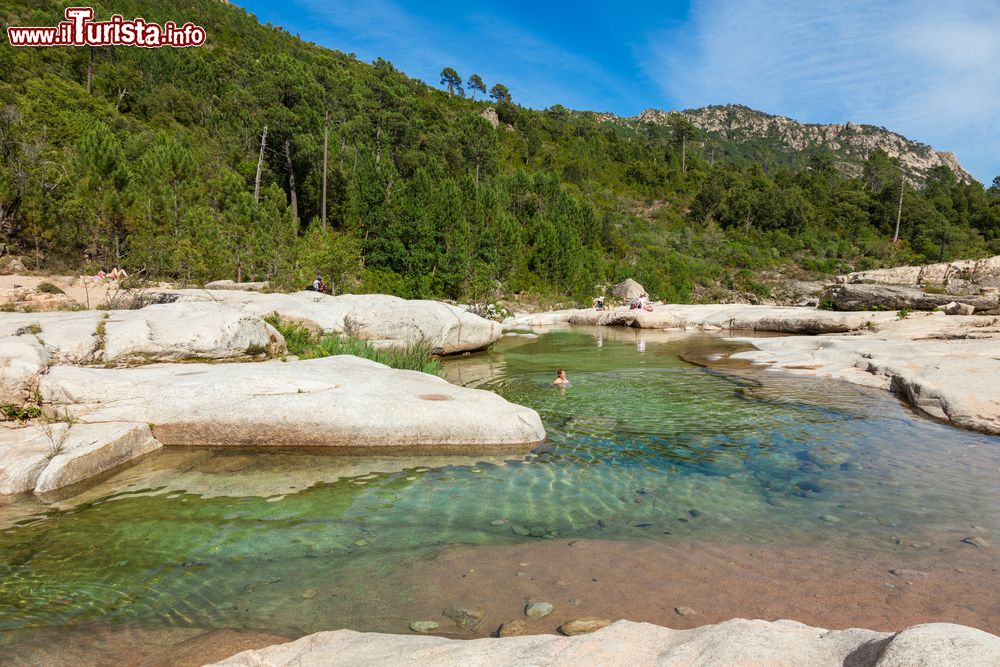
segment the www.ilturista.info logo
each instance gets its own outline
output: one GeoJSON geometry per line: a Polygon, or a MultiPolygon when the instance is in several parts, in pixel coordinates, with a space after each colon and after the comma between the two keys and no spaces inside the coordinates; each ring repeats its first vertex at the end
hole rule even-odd
{"type": "Polygon", "coordinates": [[[141,18],[126,20],[120,15],[113,15],[109,21],[93,22],[94,10],[89,7],[70,7],[65,10],[65,20],[54,27],[7,27],[7,34],[11,46],[107,46],[111,45],[134,46],[146,48],[202,46],[207,38],[204,28],[189,22],[179,27],[175,22],[169,21],[162,25],[145,21],[141,18]]]}

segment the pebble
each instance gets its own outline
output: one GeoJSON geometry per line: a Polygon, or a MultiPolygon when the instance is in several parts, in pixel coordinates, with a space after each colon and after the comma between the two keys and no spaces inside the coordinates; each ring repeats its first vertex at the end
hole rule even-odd
{"type": "Polygon", "coordinates": [[[519,566],[522,567],[526,567],[530,564],[527,562],[519,562],[519,566]]]}
{"type": "Polygon", "coordinates": [[[363,539],[359,539],[354,541],[354,545],[357,546],[365,546],[368,544],[367,540],[363,539]]]}
{"type": "Polygon", "coordinates": [[[520,571],[516,573],[517,578],[518,577],[521,577],[526,576],[526,573],[520,571]]]}
{"type": "Polygon", "coordinates": [[[303,599],[311,599],[317,596],[317,591],[313,589],[307,589],[300,594],[303,599]]]}
{"type": "Polygon", "coordinates": [[[414,632],[423,634],[424,633],[428,633],[438,629],[439,625],[436,621],[414,621],[409,624],[409,629],[414,632]]]}
{"type": "Polygon", "coordinates": [[[702,513],[698,510],[696,509],[692,509],[688,512],[691,517],[696,518],[700,517],[702,513]]]}
{"type": "Polygon", "coordinates": [[[476,628],[482,621],[485,614],[484,610],[480,608],[449,606],[441,613],[446,617],[452,619],[460,629],[469,630],[476,628]]]}
{"type": "Polygon", "coordinates": [[[568,622],[559,627],[559,631],[566,636],[573,636],[595,632],[606,627],[611,624],[610,620],[593,617],[582,617],[568,622]]]}
{"type": "Polygon", "coordinates": [[[906,569],[890,569],[889,572],[894,575],[904,577],[925,577],[929,573],[921,571],[906,569]]]}
{"type": "Polygon", "coordinates": [[[501,526],[505,524],[505,521],[501,519],[499,519],[491,521],[491,525],[496,526],[501,526]]]}
{"type": "Polygon", "coordinates": [[[516,535],[521,536],[528,536],[530,533],[529,529],[523,526],[515,524],[511,524],[510,528],[512,532],[516,535]]]}
{"type": "Polygon", "coordinates": [[[527,625],[525,621],[517,619],[502,624],[496,634],[500,637],[504,637],[521,636],[527,634],[527,625]]]}
{"type": "Polygon", "coordinates": [[[537,601],[531,601],[526,606],[524,612],[526,616],[532,619],[540,619],[552,613],[554,608],[553,605],[547,602],[537,601]]]}
{"type": "Polygon", "coordinates": [[[830,523],[839,523],[840,519],[833,515],[826,514],[819,517],[823,521],[830,523]]]}
{"type": "Polygon", "coordinates": [[[986,548],[990,547],[990,542],[984,538],[977,536],[972,536],[960,540],[964,543],[980,548],[986,548]]]}
{"type": "Polygon", "coordinates": [[[692,608],[684,606],[680,606],[675,608],[675,612],[680,615],[688,617],[697,615],[697,611],[692,608]]]}

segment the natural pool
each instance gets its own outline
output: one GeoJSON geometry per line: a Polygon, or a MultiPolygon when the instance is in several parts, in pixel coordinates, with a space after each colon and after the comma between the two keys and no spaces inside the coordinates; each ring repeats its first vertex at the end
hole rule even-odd
{"type": "MultiPolygon", "coordinates": [[[[688,544],[753,544],[765,548],[814,548],[861,558],[887,551],[905,566],[930,551],[942,558],[965,558],[977,549],[959,541],[970,534],[1000,535],[1000,439],[962,431],[916,416],[885,392],[757,370],[696,364],[739,345],[715,336],[614,329],[568,329],[529,338],[507,338],[491,352],[446,361],[446,373],[453,382],[492,390],[541,412],[550,438],[543,446],[527,454],[406,457],[346,457],[296,453],[245,453],[171,450],[150,458],[71,499],[49,506],[26,502],[0,508],[0,648],[11,661],[34,662],[42,643],[51,650],[75,628],[243,628],[291,636],[338,627],[403,632],[414,614],[440,613],[426,597],[426,566],[451,545],[469,545],[477,553],[591,539],[673,551],[688,544]],[[564,391],[548,386],[559,366],[567,369],[573,385],[564,391]]],[[[1000,609],[995,583],[985,587],[986,604],[1000,609]]],[[[587,564],[600,572],[616,567],[595,556],[587,564]]],[[[463,569],[463,596],[471,589],[463,569]]]]}

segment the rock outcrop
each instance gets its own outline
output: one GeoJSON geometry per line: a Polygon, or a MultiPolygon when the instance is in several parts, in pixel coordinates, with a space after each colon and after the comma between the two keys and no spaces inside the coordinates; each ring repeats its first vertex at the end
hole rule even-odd
{"type": "Polygon", "coordinates": [[[192,303],[156,305],[137,310],[30,313],[0,313],[0,336],[30,336],[39,342],[50,355],[52,363],[114,365],[200,359],[205,360],[233,359],[266,353],[279,354],[286,349],[281,335],[262,319],[221,304],[192,303]]]}
{"type": "Polygon", "coordinates": [[[825,630],[786,620],[773,621],[737,619],[687,630],[675,630],[650,624],[619,621],[597,632],[571,637],[543,635],[465,640],[423,636],[362,633],[346,630],[316,633],[289,643],[243,652],[217,663],[212,667],[292,667],[352,665],[387,666],[404,662],[409,665],[610,665],[690,667],[803,667],[908,667],[946,665],[953,667],[982,667],[1000,664],[1000,638],[980,630],[946,623],[918,625],[894,634],[861,629],[825,630]]]}
{"type": "Polygon", "coordinates": [[[488,107],[478,115],[483,118],[495,129],[499,128],[500,120],[496,111],[493,107],[488,107]]]}
{"type": "MultiPolygon", "coordinates": [[[[830,286],[824,293],[823,297],[830,300],[836,310],[847,311],[892,310],[933,310],[943,307],[957,299],[953,295],[928,293],[913,287],[890,285],[848,283],[830,286]]],[[[997,295],[968,295],[960,298],[961,302],[973,307],[974,311],[994,311],[1000,306],[997,295]]]]}
{"type": "Polygon", "coordinates": [[[631,278],[628,278],[613,287],[611,291],[612,296],[621,299],[630,301],[648,295],[643,286],[631,278]]]}
{"type": "Polygon", "coordinates": [[[267,288],[269,284],[267,281],[245,282],[238,282],[231,280],[218,280],[204,284],[205,289],[222,290],[262,291],[267,288]]]}
{"type": "Polygon", "coordinates": [[[812,337],[764,338],[748,339],[758,350],[732,355],[788,372],[834,378],[894,391],[921,412],[959,427],[992,434],[1000,434],[1000,360],[1000,318],[977,316],[956,318],[940,313],[914,313],[905,319],[885,321],[864,335],[839,335],[812,337]]]}
{"type": "Polygon", "coordinates": [[[347,295],[331,296],[305,291],[291,294],[217,290],[172,290],[153,293],[151,298],[164,303],[217,302],[240,309],[245,313],[259,317],[275,312],[285,319],[298,321],[323,332],[348,334],[365,339],[380,347],[402,347],[425,345],[438,354],[451,354],[482,349],[499,339],[503,332],[500,325],[455,306],[435,301],[423,300],[408,300],[386,295],[347,295]]]}
{"type": "Polygon", "coordinates": [[[624,307],[603,311],[591,309],[568,310],[517,316],[504,321],[504,330],[515,330],[520,328],[571,324],[595,326],[630,326],[639,328],[755,331],[811,335],[827,333],[841,333],[860,330],[896,319],[895,314],[886,312],[851,313],[819,310],[806,307],[759,306],[744,304],[670,305],[655,305],[652,311],[634,310],[624,307]]]}
{"type": "Polygon", "coordinates": [[[789,118],[765,113],[740,105],[722,105],[672,112],[648,108],[637,117],[623,120],[631,123],[648,122],[668,124],[672,114],[678,113],[717,142],[736,144],[768,144],[778,153],[806,153],[818,149],[826,149],[840,158],[841,167],[848,167],[852,175],[861,173],[863,162],[878,148],[892,157],[899,159],[911,182],[920,183],[931,168],[942,166],[947,167],[961,180],[970,182],[975,179],[958,162],[953,152],[937,151],[928,145],[917,142],[882,127],[848,122],[841,124],[813,124],[801,123],[789,118]]]}
{"type": "Polygon", "coordinates": [[[836,277],[837,284],[873,283],[877,284],[919,287],[931,285],[945,288],[956,293],[968,291],[970,287],[1000,288],[1000,255],[980,260],[963,260],[920,266],[903,266],[850,273],[836,277]]]}

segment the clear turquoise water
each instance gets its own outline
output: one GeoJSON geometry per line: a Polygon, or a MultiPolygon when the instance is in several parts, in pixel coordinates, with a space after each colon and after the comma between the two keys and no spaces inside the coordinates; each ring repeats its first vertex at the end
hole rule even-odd
{"type": "Polygon", "coordinates": [[[687,362],[734,346],[714,336],[587,329],[555,332],[533,339],[507,339],[492,352],[446,362],[451,381],[492,390],[540,411],[550,436],[546,444],[527,456],[332,457],[306,454],[170,451],[142,462],[72,500],[48,508],[26,502],[0,512],[0,641],[13,646],[27,633],[91,622],[153,626],[240,627],[295,634],[336,627],[401,629],[385,596],[387,587],[405,601],[408,582],[393,579],[404,566],[454,544],[486,545],[555,538],[743,541],[875,550],[902,535],[929,540],[973,524],[1000,531],[1000,439],[960,431],[914,415],[885,392],[758,371],[706,368],[687,362]],[[335,602],[303,610],[303,589],[335,590],[335,602]],[[563,391],[548,386],[557,367],[566,367],[573,386],[563,391]]]}

